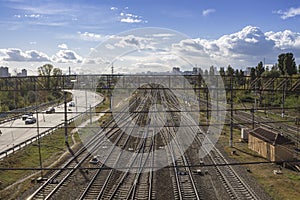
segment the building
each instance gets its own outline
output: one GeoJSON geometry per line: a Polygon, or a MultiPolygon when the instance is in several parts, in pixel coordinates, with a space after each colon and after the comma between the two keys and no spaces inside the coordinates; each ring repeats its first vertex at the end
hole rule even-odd
{"type": "Polygon", "coordinates": [[[27,75],[27,70],[26,69],[22,69],[20,73],[17,73],[17,76],[20,77],[26,77],[27,75]]]}
{"type": "Polygon", "coordinates": [[[294,144],[291,140],[286,137],[285,137],[280,133],[276,133],[275,131],[260,127],[258,127],[248,133],[248,147],[262,156],[271,161],[279,162],[282,161],[293,160],[293,148],[294,144]]]}
{"type": "Polygon", "coordinates": [[[10,75],[8,69],[8,67],[2,67],[1,65],[0,70],[0,77],[9,77],[10,75]]]}
{"type": "Polygon", "coordinates": [[[181,73],[180,68],[178,67],[173,67],[172,72],[175,73],[181,73]]]}

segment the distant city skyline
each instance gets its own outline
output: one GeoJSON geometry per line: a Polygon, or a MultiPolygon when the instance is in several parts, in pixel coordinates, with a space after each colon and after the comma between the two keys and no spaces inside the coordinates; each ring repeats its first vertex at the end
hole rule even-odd
{"type": "MultiPolygon", "coordinates": [[[[0,30],[1,34],[0,43],[0,66],[7,66],[18,69],[26,68],[29,74],[37,74],[37,68],[46,63],[50,63],[67,73],[69,65],[78,73],[94,71],[83,67],[87,60],[88,55],[100,44],[111,38],[119,38],[119,40],[144,43],[158,37],[162,39],[170,36],[158,32],[152,35],[152,38],[139,36],[134,34],[127,38],[123,35],[121,39],[118,35],[122,32],[137,28],[154,27],[177,31],[187,37],[168,45],[168,50],[174,53],[180,52],[181,57],[208,57],[212,63],[206,63],[202,66],[214,65],[219,68],[230,65],[234,68],[240,68],[255,67],[260,60],[269,65],[275,64],[280,53],[293,52],[298,66],[300,62],[300,2],[292,0],[266,1],[242,1],[234,0],[220,1],[216,0],[208,1],[193,0],[187,1],[170,1],[146,0],[142,1],[132,0],[105,0],[101,1],[65,0],[58,1],[42,0],[2,0],[0,4],[0,30]]],[[[138,65],[131,63],[122,68],[115,66],[116,73],[132,73],[144,70],[165,71],[167,66],[152,58],[138,65]],[[151,68],[155,62],[156,66],[151,68]]],[[[99,71],[107,71],[112,60],[105,60],[99,67],[99,71]]],[[[107,45],[107,49],[125,48],[119,43],[107,45]]],[[[201,66],[202,63],[192,60],[192,64],[201,66]]],[[[168,66],[172,70],[173,65],[168,66]]]]}
{"type": "Polygon", "coordinates": [[[12,76],[25,77],[27,76],[27,70],[25,69],[18,70],[16,69],[17,68],[13,69],[13,73],[11,73],[11,69],[8,67],[6,67],[0,66],[0,77],[8,77],[12,76]]]}

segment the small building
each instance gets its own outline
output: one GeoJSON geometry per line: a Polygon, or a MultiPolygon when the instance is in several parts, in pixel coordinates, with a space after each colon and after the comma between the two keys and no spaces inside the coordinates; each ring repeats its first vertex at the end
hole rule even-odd
{"type": "Polygon", "coordinates": [[[271,161],[277,162],[284,161],[288,161],[293,160],[293,148],[294,144],[289,138],[285,137],[280,133],[278,133],[272,130],[260,127],[248,132],[248,147],[262,156],[271,161]]]}

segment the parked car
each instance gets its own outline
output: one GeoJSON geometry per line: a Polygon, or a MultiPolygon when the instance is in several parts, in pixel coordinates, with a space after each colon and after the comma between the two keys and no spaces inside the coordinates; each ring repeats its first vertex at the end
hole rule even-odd
{"type": "Polygon", "coordinates": [[[23,115],[22,114],[22,119],[23,121],[27,119],[29,117],[34,115],[31,113],[27,113],[23,115]]]}
{"type": "Polygon", "coordinates": [[[25,120],[25,124],[32,124],[36,123],[36,118],[32,116],[31,116],[27,117],[27,119],[25,120]]]}
{"type": "Polygon", "coordinates": [[[74,102],[70,102],[69,105],[69,107],[75,107],[75,103],[74,102]]]}
{"type": "Polygon", "coordinates": [[[47,111],[46,109],[46,114],[50,114],[55,112],[55,108],[54,107],[50,107],[50,109],[49,107],[47,111]]]}

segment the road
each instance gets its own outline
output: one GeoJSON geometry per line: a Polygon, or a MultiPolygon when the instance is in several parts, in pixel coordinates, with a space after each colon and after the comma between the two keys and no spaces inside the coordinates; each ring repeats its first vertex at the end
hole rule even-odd
{"type": "MultiPolygon", "coordinates": [[[[2,135],[0,137],[0,153],[18,144],[23,142],[32,137],[37,136],[37,123],[25,125],[25,122],[21,119],[16,119],[18,120],[11,121],[0,125],[0,130],[2,131],[2,135]]],[[[89,91],[73,90],[69,90],[72,94],[72,100],[75,104],[75,107],[69,107],[69,101],[68,104],[68,119],[74,117],[82,112],[84,112],[91,107],[95,106],[103,100],[102,96],[93,92],[89,91]]],[[[55,107],[55,113],[50,114],[46,114],[45,111],[40,111],[38,114],[39,134],[49,129],[56,126],[64,121],[64,105],[62,104],[55,107]]],[[[33,115],[36,117],[36,114],[33,115]]]]}

